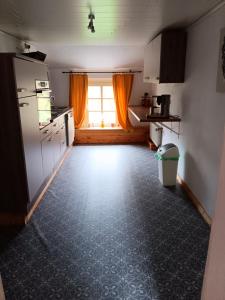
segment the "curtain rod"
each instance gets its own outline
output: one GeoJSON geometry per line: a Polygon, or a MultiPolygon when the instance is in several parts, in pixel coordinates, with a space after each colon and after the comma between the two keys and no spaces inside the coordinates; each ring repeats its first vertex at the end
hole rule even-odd
{"type": "Polygon", "coordinates": [[[66,74],[129,74],[138,73],[142,73],[142,71],[133,71],[129,70],[131,71],[109,71],[111,72],[107,71],[89,71],[91,72],[86,71],[82,72],[83,71],[77,72],[79,71],[64,71],[61,73],[66,74]]]}

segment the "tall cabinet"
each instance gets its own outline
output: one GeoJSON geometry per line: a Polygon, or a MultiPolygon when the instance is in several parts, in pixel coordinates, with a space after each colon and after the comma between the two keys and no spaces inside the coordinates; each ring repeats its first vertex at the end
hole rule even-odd
{"type": "MultiPolygon", "coordinates": [[[[41,141],[45,131],[40,131],[39,127],[38,106],[35,85],[35,80],[48,80],[47,65],[15,54],[8,54],[0,53],[0,67],[1,73],[0,88],[1,114],[0,120],[1,124],[0,129],[1,148],[0,146],[1,166],[1,176],[0,187],[1,191],[0,212],[0,224],[5,223],[25,223],[27,217],[41,193],[46,184],[46,178],[50,178],[49,177],[56,164],[48,166],[49,161],[44,158],[44,152],[46,148],[41,141]]],[[[54,152],[59,161],[61,157],[57,147],[59,145],[60,150],[60,141],[57,143],[52,143],[52,149],[47,149],[49,158],[54,152]]],[[[63,135],[59,130],[55,131],[59,133],[64,137],[65,144],[65,130],[63,135]]],[[[59,134],[55,134],[54,139],[58,138],[59,134]]],[[[60,124],[62,128],[64,124],[60,124]]]]}
{"type": "Polygon", "coordinates": [[[40,75],[43,80],[47,80],[47,70],[45,65],[36,63],[18,58],[14,57],[13,60],[15,75],[15,79],[17,96],[17,100],[19,108],[19,113],[21,129],[21,134],[23,145],[25,162],[27,178],[29,198],[30,202],[34,199],[40,188],[43,180],[42,157],[41,153],[40,136],[38,112],[38,107],[35,88],[35,81],[40,75]]]}

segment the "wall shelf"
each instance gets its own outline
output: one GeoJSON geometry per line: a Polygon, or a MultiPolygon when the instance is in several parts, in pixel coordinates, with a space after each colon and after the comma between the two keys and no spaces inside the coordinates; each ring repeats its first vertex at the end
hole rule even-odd
{"type": "Polygon", "coordinates": [[[137,120],[137,121],[142,122],[148,122],[146,123],[155,122],[180,122],[181,120],[182,119],[178,116],[171,115],[168,117],[153,117],[149,116],[149,109],[148,107],[138,106],[130,106],[128,109],[137,120]]]}
{"type": "Polygon", "coordinates": [[[149,107],[137,106],[129,106],[128,110],[135,118],[138,122],[143,123],[160,123],[161,126],[164,127],[179,136],[180,134],[180,123],[181,119],[179,116],[171,115],[168,117],[153,117],[149,116],[149,107]],[[178,132],[173,129],[172,127],[172,123],[175,123],[173,122],[178,122],[179,124],[178,132]],[[166,122],[170,122],[171,124],[171,127],[163,123],[168,123],[166,122]]]}

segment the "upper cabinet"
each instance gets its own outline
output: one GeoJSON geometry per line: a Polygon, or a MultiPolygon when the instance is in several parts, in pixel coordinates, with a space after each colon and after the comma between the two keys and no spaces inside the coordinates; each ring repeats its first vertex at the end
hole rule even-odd
{"type": "Polygon", "coordinates": [[[48,70],[46,65],[44,64],[31,61],[15,57],[14,60],[15,77],[16,81],[17,93],[17,97],[20,98],[35,95],[36,97],[36,93],[35,80],[48,80],[48,70]]]}
{"type": "Polygon", "coordinates": [[[163,32],[159,35],[148,44],[145,49],[144,58],[144,82],[161,83],[180,83],[184,82],[185,67],[186,45],[187,35],[185,31],[181,30],[171,30],[163,32]]]}
{"type": "Polygon", "coordinates": [[[36,96],[34,75],[33,74],[33,68],[35,64],[32,62],[24,60],[18,58],[14,58],[15,77],[17,90],[17,97],[20,98],[30,96],[36,96]]]}

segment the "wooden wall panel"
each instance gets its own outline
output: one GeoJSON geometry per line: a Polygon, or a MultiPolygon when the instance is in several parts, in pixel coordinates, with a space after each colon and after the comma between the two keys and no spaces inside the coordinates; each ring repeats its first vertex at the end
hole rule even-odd
{"type": "Polygon", "coordinates": [[[76,131],[75,144],[116,144],[129,143],[127,144],[134,143],[147,143],[149,135],[149,128],[135,128],[129,132],[127,132],[122,129],[77,129],[76,131]]]}

